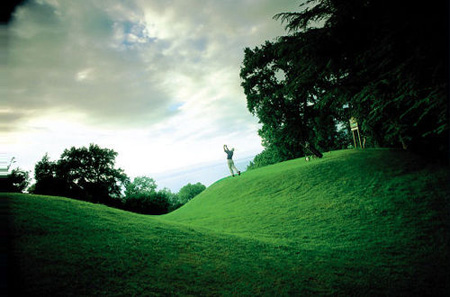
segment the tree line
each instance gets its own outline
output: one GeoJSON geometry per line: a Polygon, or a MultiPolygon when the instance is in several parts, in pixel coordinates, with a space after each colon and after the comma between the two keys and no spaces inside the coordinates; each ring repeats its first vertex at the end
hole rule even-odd
{"type": "Polygon", "coordinates": [[[445,158],[448,151],[448,21],[448,1],[441,1],[428,5],[418,5],[409,1],[367,0],[310,0],[300,6],[300,12],[279,13],[273,17],[285,25],[286,35],[252,48],[245,49],[240,75],[249,111],[258,118],[262,126],[259,131],[265,150],[252,161],[255,167],[299,157],[305,154],[305,142],[323,151],[343,148],[350,144],[349,119],[353,117],[357,119],[367,144],[371,146],[396,147],[445,158]]]}
{"type": "Polygon", "coordinates": [[[73,148],[64,150],[59,160],[51,161],[47,153],[41,160],[35,164],[34,177],[35,183],[29,187],[30,179],[28,172],[17,168],[7,175],[0,179],[0,192],[24,192],[27,188],[30,193],[47,195],[62,196],[106,205],[122,209],[145,214],[164,214],[179,208],[207,188],[200,183],[186,185],[180,189],[178,193],[173,193],[168,189],[157,190],[157,184],[153,178],[142,176],[136,177],[132,180],[126,175],[123,169],[115,167],[115,159],[118,154],[112,149],[102,148],[95,144],[90,144],[89,147],[73,148]]]}

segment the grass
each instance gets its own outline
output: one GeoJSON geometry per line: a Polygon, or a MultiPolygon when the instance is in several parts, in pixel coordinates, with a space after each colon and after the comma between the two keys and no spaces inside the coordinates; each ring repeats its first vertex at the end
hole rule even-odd
{"type": "Polygon", "coordinates": [[[10,288],[13,293],[33,296],[363,296],[444,296],[449,288],[449,193],[449,168],[427,163],[413,155],[395,150],[373,149],[364,151],[348,150],[326,153],[324,158],[310,162],[298,159],[243,173],[240,177],[231,177],[218,181],[177,211],[163,216],[145,216],[67,198],[18,194],[1,194],[1,200],[9,202],[10,236],[10,288]]]}

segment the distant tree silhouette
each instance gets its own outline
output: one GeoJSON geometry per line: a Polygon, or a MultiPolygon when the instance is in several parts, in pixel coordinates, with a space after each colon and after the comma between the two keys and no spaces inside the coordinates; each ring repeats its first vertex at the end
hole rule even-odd
{"type": "Polygon", "coordinates": [[[35,180],[36,178],[35,193],[41,194],[60,195],[88,201],[109,204],[120,201],[122,188],[128,179],[123,170],[114,168],[115,164],[116,152],[110,149],[102,148],[95,144],[91,144],[88,148],[84,147],[78,148],[73,147],[65,150],[58,161],[54,162],[50,161],[48,155],[45,155],[40,162],[35,165],[35,180]]]}
{"type": "Polygon", "coordinates": [[[25,171],[19,168],[14,168],[10,173],[5,176],[0,176],[0,192],[20,192],[18,193],[25,191],[28,186],[30,182],[29,173],[28,171],[25,171]]]}

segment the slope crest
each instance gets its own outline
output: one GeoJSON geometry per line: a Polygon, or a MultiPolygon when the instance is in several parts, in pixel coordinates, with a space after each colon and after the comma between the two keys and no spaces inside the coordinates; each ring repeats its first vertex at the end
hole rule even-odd
{"type": "Polygon", "coordinates": [[[389,223],[393,216],[414,217],[421,206],[413,203],[426,204],[428,195],[443,196],[442,191],[449,191],[441,187],[448,177],[445,169],[435,170],[414,155],[400,151],[385,149],[368,149],[364,150],[345,150],[326,153],[324,158],[307,162],[303,159],[297,159],[246,172],[239,177],[230,177],[217,182],[180,209],[160,219],[213,229],[214,231],[239,235],[262,240],[290,243],[296,243],[308,241],[326,245],[348,244],[348,240],[359,237],[365,228],[384,228],[383,222],[389,223]]]}

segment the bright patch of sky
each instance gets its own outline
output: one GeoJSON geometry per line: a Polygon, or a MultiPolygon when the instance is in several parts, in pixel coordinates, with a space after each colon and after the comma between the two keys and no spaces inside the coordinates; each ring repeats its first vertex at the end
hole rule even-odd
{"type": "MultiPolygon", "coordinates": [[[[18,162],[14,165],[30,171],[46,152],[55,161],[66,148],[86,146],[92,143],[112,149],[119,153],[116,163],[131,177],[142,175],[151,177],[162,176],[164,172],[186,171],[204,164],[223,164],[226,170],[225,154],[222,149],[223,143],[236,148],[235,158],[243,160],[262,151],[261,140],[257,133],[259,127],[258,120],[249,113],[246,107],[246,99],[240,84],[239,73],[245,47],[254,47],[285,33],[281,23],[272,19],[276,13],[297,10],[301,1],[243,0],[218,1],[182,0],[167,1],[157,0],[110,0],[106,1],[36,0],[26,2],[16,10],[12,22],[3,28],[0,35],[2,48],[2,75],[5,84],[0,91],[0,152],[7,158],[14,156],[18,162]]],[[[155,180],[160,187],[166,186],[155,180]]]]}

